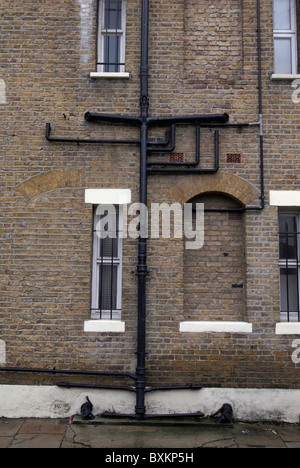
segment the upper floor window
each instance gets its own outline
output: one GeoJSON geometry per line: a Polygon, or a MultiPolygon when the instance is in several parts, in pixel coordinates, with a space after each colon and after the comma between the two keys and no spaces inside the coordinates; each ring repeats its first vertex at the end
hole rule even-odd
{"type": "Polygon", "coordinates": [[[273,24],[274,46],[274,74],[297,74],[298,69],[297,48],[297,9],[296,0],[273,0],[273,24]]]}
{"type": "Polygon", "coordinates": [[[97,72],[105,72],[120,73],[125,72],[125,52],[126,30],[126,0],[99,0],[98,36],[98,49],[97,72]]]}

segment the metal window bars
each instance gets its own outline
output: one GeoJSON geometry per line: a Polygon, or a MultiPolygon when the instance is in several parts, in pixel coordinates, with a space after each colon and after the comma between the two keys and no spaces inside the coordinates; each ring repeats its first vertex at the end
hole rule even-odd
{"type": "Polygon", "coordinates": [[[102,222],[99,227],[98,223],[104,219],[104,215],[98,215],[96,208],[94,214],[93,239],[93,277],[92,300],[91,314],[93,319],[117,320],[121,320],[121,280],[122,258],[122,239],[120,235],[119,225],[120,223],[119,212],[116,208],[115,215],[115,229],[109,231],[109,225],[102,222]]]}
{"type": "Polygon", "coordinates": [[[100,42],[101,58],[100,62],[97,62],[97,66],[100,66],[100,71],[107,72],[121,72],[125,70],[124,54],[123,50],[124,46],[124,0],[103,0],[100,21],[100,42]]]}
{"type": "Polygon", "coordinates": [[[296,229],[293,233],[287,230],[279,232],[279,253],[280,261],[279,259],[280,277],[280,316],[282,321],[293,322],[300,322],[300,287],[299,282],[300,276],[299,267],[300,269],[299,248],[300,245],[299,240],[300,233],[296,229]]]}

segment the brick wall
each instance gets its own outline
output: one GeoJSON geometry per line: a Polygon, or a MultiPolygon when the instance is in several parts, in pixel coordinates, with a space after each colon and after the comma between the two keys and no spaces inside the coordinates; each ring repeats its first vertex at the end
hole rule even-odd
{"type": "MultiPolygon", "coordinates": [[[[124,240],[123,298],[122,317],[126,324],[125,334],[83,333],[83,322],[90,317],[90,291],[92,208],[84,203],[84,188],[131,188],[134,202],[138,200],[139,174],[139,151],[137,147],[49,143],[44,136],[46,122],[51,122],[54,135],[74,137],[137,137],[136,129],[89,124],[83,120],[84,112],[89,111],[139,115],[140,1],[128,0],[127,43],[126,70],[132,75],[128,81],[91,80],[88,74],[96,69],[97,0],[42,1],[6,2],[0,0],[1,26],[0,77],[6,84],[6,102],[2,104],[0,162],[1,192],[0,232],[1,338],[6,343],[6,365],[107,370],[135,370],[137,295],[136,265],[137,259],[136,240],[124,240]]],[[[231,241],[228,250],[235,252],[241,273],[237,275],[232,262],[232,283],[239,283],[245,278],[245,288],[230,291],[230,297],[224,302],[224,291],[217,287],[215,292],[219,318],[228,320],[246,317],[253,325],[253,335],[179,334],[179,323],[190,318],[197,320],[212,319],[216,311],[208,296],[205,303],[201,294],[194,302],[187,288],[188,271],[182,241],[174,239],[150,239],[148,253],[150,274],[147,283],[147,364],[149,384],[164,383],[218,385],[234,387],[298,387],[298,368],[291,360],[293,337],[275,336],[275,325],[279,320],[279,301],[277,209],[268,205],[269,189],[298,189],[299,109],[292,103],[290,82],[272,82],[269,77],[273,71],[272,47],[272,6],[270,1],[262,0],[263,101],[265,144],[266,208],[263,212],[246,213],[242,221],[224,228],[224,217],[210,214],[209,219],[231,241]],[[240,240],[234,247],[234,235],[240,240]],[[237,303],[232,294],[240,295],[237,303]]],[[[231,122],[258,122],[256,24],[256,1],[207,0],[151,0],[150,5],[150,114],[154,116],[229,112],[231,122]]],[[[203,182],[203,175],[197,179],[199,196],[205,191],[235,192],[237,199],[255,205],[259,202],[260,179],[258,128],[253,127],[242,130],[228,129],[220,131],[220,170],[213,182],[203,182]],[[226,164],[226,153],[242,153],[242,164],[226,164]],[[240,181],[236,187],[228,182],[232,174],[240,181]],[[245,187],[244,193],[237,194],[238,187],[245,187]]],[[[150,175],[148,189],[149,203],[178,201],[175,188],[193,186],[195,177],[150,175]]],[[[180,125],[175,149],[191,158],[194,150],[193,129],[180,125]]],[[[212,131],[203,130],[201,144],[201,167],[211,167],[213,160],[212,131]]],[[[54,377],[0,375],[0,382],[50,382],[54,377]]],[[[192,260],[207,270],[210,266],[200,251],[192,260]]],[[[221,250],[212,244],[205,255],[219,255],[221,250]]],[[[214,268],[220,273],[226,259],[218,257],[214,268]]],[[[151,130],[151,137],[163,137],[165,129],[151,130]]],[[[187,188],[180,198],[181,204],[191,199],[187,188]]]]}

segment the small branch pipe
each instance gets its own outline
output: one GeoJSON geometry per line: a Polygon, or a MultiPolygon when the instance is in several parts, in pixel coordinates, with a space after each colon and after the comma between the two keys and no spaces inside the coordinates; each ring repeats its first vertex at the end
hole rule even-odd
{"type": "MultiPolygon", "coordinates": [[[[200,167],[194,168],[190,168],[178,169],[167,167],[148,167],[147,172],[150,174],[156,173],[169,174],[212,174],[216,173],[219,169],[219,131],[216,130],[214,134],[214,145],[215,149],[214,166],[213,168],[204,169],[198,168],[200,167]]],[[[195,139],[197,140],[196,159],[195,163],[155,163],[158,165],[170,166],[171,165],[176,166],[180,166],[184,165],[189,166],[193,166],[198,165],[200,161],[199,144],[199,128],[197,132],[198,137],[195,139]]]]}
{"type": "Polygon", "coordinates": [[[79,144],[81,143],[86,144],[84,143],[91,144],[112,144],[121,145],[125,144],[134,145],[138,145],[140,144],[140,140],[126,140],[104,139],[88,139],[76,138],[56,137],[52,137],[50,136],[51,132],[51,127],[50,123],[47,123],[46,126],[45,136],[48,141],[55,142],[75,143],[79,144]]]}

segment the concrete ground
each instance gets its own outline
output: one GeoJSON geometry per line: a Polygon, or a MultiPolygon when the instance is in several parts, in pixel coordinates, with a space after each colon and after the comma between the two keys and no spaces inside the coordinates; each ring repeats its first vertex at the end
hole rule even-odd
{"type": "Polygon", "coordinates": [[[175,420],[149,420],[142,422],[121,419],[115,420],[101,418],[91,422],[83,421],[81,417],[77,416],[71,420],[61,419],[10,419],[0,418],[0,448],[101,448],[106,449],[108,453],[116,455],[117,451],[112,452],[113,449],[161,449],[172,449],[178,452],[178,449],[216,448],[300,448],[300,426],[288,424],[254,423],[242,423],[236,422],[229,425],[217,425],[213,421],[175,420]]]}

